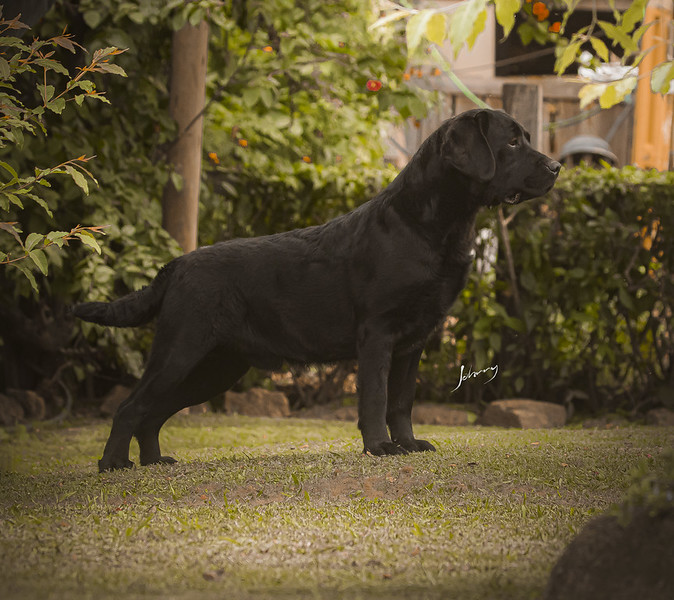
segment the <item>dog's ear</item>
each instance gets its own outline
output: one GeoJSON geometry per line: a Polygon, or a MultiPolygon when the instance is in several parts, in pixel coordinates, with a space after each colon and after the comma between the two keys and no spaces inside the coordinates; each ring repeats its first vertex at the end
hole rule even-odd
{"type": "Polygon", "coordinates": [[[486,136],[487,122],[490,117],[490,110],[481,110],[472,114],[462,115],[450,122],[442,143],[441,152],[443,157],[456,169],[470,178],[483,182],[491,180],[494,176],[496,168],[495,158],[486,136]]]}

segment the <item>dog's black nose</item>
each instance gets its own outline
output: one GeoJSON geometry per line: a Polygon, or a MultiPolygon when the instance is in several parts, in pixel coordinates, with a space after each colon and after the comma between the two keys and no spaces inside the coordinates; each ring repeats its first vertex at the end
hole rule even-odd
{"type": "Polygon", "coordinates": [[[547,168],[556,175],[558,175],[560,171],[562,165],[558,162],[556,161],[552,161],[547,164],[547,168]]]}

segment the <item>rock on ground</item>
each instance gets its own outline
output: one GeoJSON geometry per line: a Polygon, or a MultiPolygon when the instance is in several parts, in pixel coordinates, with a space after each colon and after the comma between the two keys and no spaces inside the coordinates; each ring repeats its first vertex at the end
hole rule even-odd
{"type": "Polygon", "coordinates": [[[670,511],[653,518],[643,511],[634,515],[628,525],[622,526],[616,516],[602,516],[591,520],[567,548],[553,569],[547,585],[544,600],[671,600],[674,596],[674,514],[670,511]]]}
{"type": "Polygon", "coordinates": [[[239,393],[228,391],[225,395],[225,409],[227,414],[237,414],[247,416],[259,416],[279,418],[289,417],[290,413],[289,401],[283,392],[273,391],[269,391],[262,388],[252,388],[244,393],[239,393]]]}
{"type": "Polygon", "coordinates": [[[664,408],[657,408],[649,411],[646,415],[646,422],[648,425],[663,426],[674,426],[674,411],[664,408]]]}
{"type": "Polygon", "coordinates": [[[434,404],[426,403],[413,406],[412,417],[413,424],[425,424],[451,426],[466,426],[470,424],[467,411],[458,410],[439,404],[434,404]]]}
{"type": "Polygon", "coordinates": [[[527,429],[532,428],[552,428],[565,426],[566,420],[566,411],[564,407],[553,403],[523,399],[496,400],[488,406],[478,421],[480,425],[489,426],[510,427],[527,429]]]}
{"type": "Polygon", "coordinates": [[[25,419],[30,420],[35,420],[40,421],[45,419],[47,414],[46,403],[43,397],[34,391],[30,390],[8,389],[7,394],[20,404],[24,411],[25,419]]]}
{"type": "Polygon", "coordinates": [[[0,425],[7,426],[11,426],[15,425],[24,419],[25,415],[23,408],[15,399],[0,393],[0,425]]]}

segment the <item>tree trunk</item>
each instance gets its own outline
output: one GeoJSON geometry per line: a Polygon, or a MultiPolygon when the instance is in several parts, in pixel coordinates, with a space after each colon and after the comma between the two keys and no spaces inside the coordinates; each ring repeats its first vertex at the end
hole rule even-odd
{"type": "Polygon", "coordinates": [[[178,242],[186,253],[197,248],[197,226],[202,147],[203,111],[205,103],[205,88],[208,40],[208,24],[204,21],[195,27],[187,24],[173,34],[169,112],[178,125],[178,135],[169,152],[169,162],[172,167],[172,172],[180,176],[182,183],[177,190],[172,177],[166,185],[163,195],[163,226],[178,242]]]}

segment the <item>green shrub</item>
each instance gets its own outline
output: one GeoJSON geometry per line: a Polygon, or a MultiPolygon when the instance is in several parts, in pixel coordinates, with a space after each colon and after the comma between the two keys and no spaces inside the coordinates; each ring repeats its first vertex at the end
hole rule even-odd
{"type": "MultiPolygon", "coordinates": [[[[422,371],[424,390],[438,389],[445,399],[458,382],[459,364],[471,365],[474,371],[498,364],[499,376],[484,386],[487,376],[466,381],[455,393],[457,400],[489,400],[501,397],[523,396],[559,402],[573,400],[580,408],[636,410],[645,402],[664,397],[671,377],[674,352],[672,310],[674,295],[674,239],[669,230],[674,222],[674,174],[628,168],[584,169],[564,170],[552,192],[546,197],[513,208],[508,229],[518,281],[509,280],[499,232],[499,256],[494,269],[481,276],[476,270],[453,308],[453,324],[444,331],[444,344],[427,354],[422,371]],[[513,292],[515,285],[519,293],[521,309],[517,308],[513,292]]],[[[482,213],[480,224],[498,232],[495,211],[482,213]]],[[[481,244],[478,258],[484,259],[485,245],[481,244]]]]}
{"type": "MultiPolygon", "coordinates": [[[[148,283],[161,266],[179,253],[179,248],[161,226],[161,197],[170,173],[165,154],[177,131],[168,114],[168,81],[173,30],[207,18],[211,25],[201,194],[200,243],[283,230],[319,222],[362,203],[393,174],[383,167],[382,125],[412,115],[423,117],[430,95],[402,84],[406,61],[404,40],[391,33],[369,33],[372,5],[354,0],[292,2],[147,1],[137,3],[120,0],[81,0],[77,3],[59,1],[32,34],[47,39],[62,35],[65,23],[74,40],[90,52],[113,46],[128,50],[114,59],[128,78],[91,76],[93,85],[110,103],[66,103],[59,115],[40,115],[50,136],[27,137],[20,150],[0,151],[0,161],[19,173],[33,171],[33,166],[61,164],[75,156],[97,156],[86,166],[99,185],[85,196],[74,182],[65,177],[39,192],[50,213],[28,204],[21,220],[28,231],[70,230],[80,224],[106,226],[99,256],[74,247],[67,258],[48,247],[49,277],[41,276],[36,263],[27,261],[40,291],[39,300],[31,295],[31,283],[16,269],[0,271],[0,349],[6,356],[0,376],[0,391],[9,386],[35,389],[42,385],[75,388],[87,377],[89,395],[98,396],[121,377],[139,375],[152,337],[147,329],[102,328],[91,324],[68,322],[66,306],[80,300],[109,300],[148,283]],[[368,79],[383,82],[377,93],[367,88],[368,79]],[[38,329],[40,337],[29,335],[28,329],[38,329]]],[[[24,105],[40,104],[30,72],[16,77],[24,105]]],[[[55,56],[72,74],[87,63],[59,47],[55,56]]],[[[52,86],[63,88],[56,72],[52,86]]]]}

